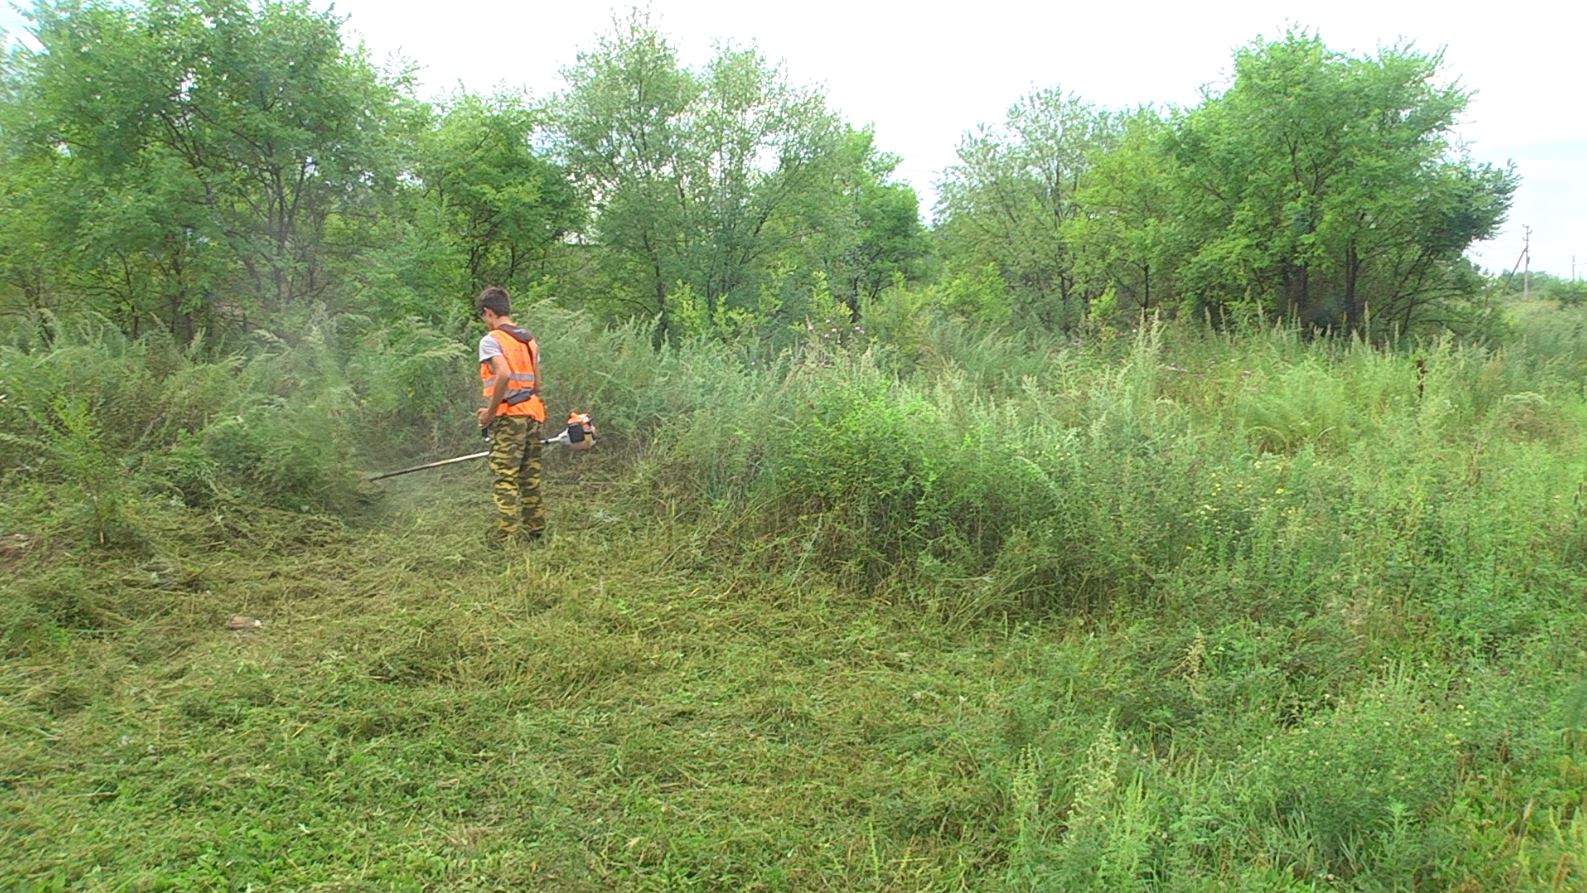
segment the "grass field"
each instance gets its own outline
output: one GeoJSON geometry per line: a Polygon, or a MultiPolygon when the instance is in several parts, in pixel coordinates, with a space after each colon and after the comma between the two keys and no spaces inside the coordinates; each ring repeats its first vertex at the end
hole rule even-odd
{"type": "MultiPolygon", "coordinates": [[[[971,888],[1006,859],[1002,799],[1017,757],[1003,737],[1023,688],[1073,678],[1076,658],[1097,665],[1104,646],[1092,633],[1017,625],[959,629],[882,600],[855,599],[824,585],[783,585],[702,559],[696,528],[637,522],[612,506],[610,471],[597,462],[554,466],[550,492],[557,538],[550,546],[507,559],[476,542],[485,500],[477,474],[455,473],[389,483],[400,505],[373,530],[323,525],[257,548],[224,540],[167,568],[124,572],[151,590],[180,575],[170,610],[106,636],[73,638],[50,650],[48,667],[26,659],[7,665],[7,843],[17,875],[70,888],[668,889],[971,888]],[[222,629],[231,612],[264,619],[265,627],[240,633],[222,629]]],[[[61,585],[140,585],[57,572],[61,585]]]]}
{"type": "MultiPolygon", "coordinates": [[[[12,499],[0,548],[6,603],[0,722],[0,877],[16,890],[1587,890],[1587,746],[1579,712],[1587,666],[1587,571],[1581,381],[1569,350],[1538,361],[1433,346],[1420,380],[1410,357],[1310,346],[1277,335],[1005,354],[991,341],[923,355],[912,372],[878,376],[863,359],[743,372],[710,353],[673,356],[653,374],[692,383],[660,427],[617,436],[593,454],[555,454],[547,469],[553,540],[507,556],[480,542],[488,507],[481,467],[392,479],[359,511],[306,513],[222,500],[201,509],[135,502],[141,545],[102,546],[23,497],[12,499]],[[226,630],[231,614],[262,619],[260,629],[226,630]]],[[[618,418],[649,385],[632,379],[606,397],[618,418]]]]}

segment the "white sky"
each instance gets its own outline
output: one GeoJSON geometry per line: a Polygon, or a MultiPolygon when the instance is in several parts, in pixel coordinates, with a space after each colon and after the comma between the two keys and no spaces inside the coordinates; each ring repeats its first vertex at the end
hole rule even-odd
{"type": "MultiPolygon", "coordinates": [[[[1587,82],[1580,68],[1587,41],[1587,6],[1570,2],[1519,9],[1491,3],[1462,12],[1461,4],[1420,0],[1186,3],[1137,2],[1023,3],[995,0],[956,4],[804,0],[778,3],[749,0],[651,0],[650,12],[690,66],[704,63],[717,43],[752,44],[785,66],[793,81],[822,86],[831,104],[853,124],[874,126],[880,148],[904,157],[898,174],[917,189],[928,211],[941,170],[952,162],[960,136],[980,123],[997,123],[1014,99],[1036,87],[1059,86],[1104,107],[1196,102],[1200,86],[1224,84],[1235,48],[1258,36],[1275,37],[1290,23],[1317,31],[1332,49],[1364,53],[1405,38],[1426,52],[1445,48],[1446,73],[1477,92],[1458,131],[1481,161],[1514,160],[1523,180],[1501,236],[1474,249],[1473,257],[1487,269],[1508,269],[1520,254],[1523,224],[1532,226],[1532,268],[1562,275],[1587,275],[1587,82]]],[[[397,0],[337,0],[334,8],[365,41],[377,63],[403,57],[419,64],[423,95],[438,95],[461,86],[474,91],[522,87],[541,99],[562,87],[561,71],[633,2],[455,0],[442,4],[397,0]]],[[[17,30],[17,16],[0,11],[0,27],[17,30]]]]}

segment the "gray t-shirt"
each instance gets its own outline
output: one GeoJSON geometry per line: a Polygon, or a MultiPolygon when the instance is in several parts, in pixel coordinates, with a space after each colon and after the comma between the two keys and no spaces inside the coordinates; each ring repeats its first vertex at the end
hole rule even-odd
{"type": "Polygon", "coordinates": [[[499,344],[496,339],[489,334],[481,338],[478,351],[480,363],[489,363],[492,357],[503,356],[503,353],[499,344]]]}

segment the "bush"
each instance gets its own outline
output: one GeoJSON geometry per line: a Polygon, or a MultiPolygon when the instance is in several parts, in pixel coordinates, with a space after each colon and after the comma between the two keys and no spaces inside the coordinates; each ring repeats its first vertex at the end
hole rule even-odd
{"type": "MultiPolygon", "coordinates": [[[[1286,832],[1273,855],[1312,875],[1332,874],[1345,879],[1376,868],[1383,854],[1451,797],[1459,780],[1460,734],[1460,717],[1452,719],[1438,705],[1424,701],[1409,678],[1388,678],[1330,714],[1318,716],[1264,748],[1246,797],[1252,825],[1264,825],[1273,820],[1286,832]]],[[[1395,867],[1405,872],[1435,864],[1448,853],[1420,852],[1417,861],[1395,867]]],[[[1436,838],[1423,837],[1423,843],[1437,846],[1436,838]]]]}
{"type": "Polygon", "coordinates": [[[29,482],[52,491],[54,507],[30,525],[73,531],[100,545],[129,545],[142,540],[135,518],[171,494],[191,508],[226,500],[298,511],[347,512],[361,504],[357,480],[369,461],[435,448],[447,424],[468,432],[467,404],[458,395],[471,371],[460,346],[417,324],[400,323],[375,331],[362,319],[315,316],[293,344],[260,332],[247,352],[207,356],[202,341],[179,351],[162,332],[130,340],[97,316],[58,318],[46,316],[14,321],[0,351],[0,422],[0,466],[9,487],[29,482]]]}

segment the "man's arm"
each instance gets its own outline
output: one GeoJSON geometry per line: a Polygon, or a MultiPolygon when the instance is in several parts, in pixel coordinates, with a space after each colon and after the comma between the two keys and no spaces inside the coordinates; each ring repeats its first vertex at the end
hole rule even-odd
{"type": "Polygon", "coordinates": [[[498,355],[490,357],[490,364],[494,377],[490,396],[485,407],[480,412],[480,422],[482,428],[495,418],[500,405],[507,391],[510,378],[510,369],[504,357],[498,355]]]}

